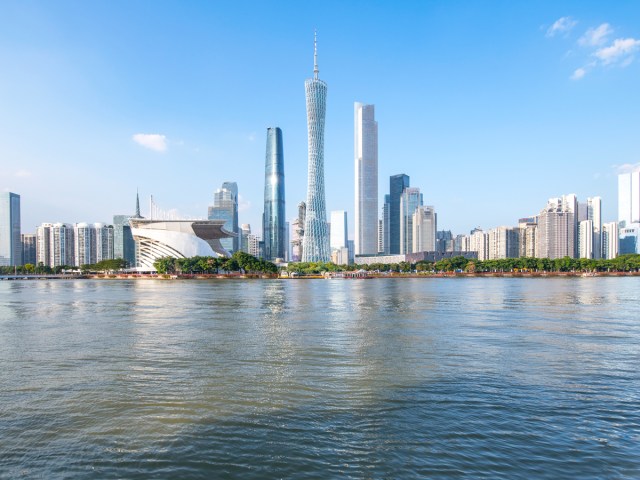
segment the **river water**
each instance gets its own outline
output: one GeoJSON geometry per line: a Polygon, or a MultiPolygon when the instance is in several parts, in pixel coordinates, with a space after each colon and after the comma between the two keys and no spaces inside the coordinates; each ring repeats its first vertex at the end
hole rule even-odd
{"type": "Polygon", "coordinates": [[[0,478],[293,478],[297,479],[376,478],[640,478],[640,284],[637,278],[465,278],[461,279],[264,280],[160,281],[156,280],[69,280],[0,282],[0,478]]]}

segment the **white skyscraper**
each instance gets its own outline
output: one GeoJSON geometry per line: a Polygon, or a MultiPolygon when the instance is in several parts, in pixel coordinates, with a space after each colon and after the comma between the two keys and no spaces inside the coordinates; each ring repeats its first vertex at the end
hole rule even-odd
{"type": "Polygon", "coordinates": [[[354,107],[354,147],[355,169],[355,254],[373,254],[378,253],[378,125],[375,119],[375,106],[355,102],[354,107]]]}
{"type": "Polygon", "coordinates": [[[618,221],[627,225],[640,222],[640,170],[634,172],[619,174],[618,177],[618,221]]]}
{"type": "Polygon", "coordinates": [[[475,229],[470,233],[469,246],[469,251],[473,251],[477,252],[478,260],[484,261],[488,259],[488,234],[479,229],[475,229]]]}
{"type": "Polygon", "coordinates": [[[612,259],[618,257],[619,241],[619,230],[617,221],[603,224],[602,245],[602,257],[606,259],[612,259]]]}
{"type": "Polygon", "coordinates": [[[549,199],[547,205],[540,213],[538,217],[538,229],[536,235],[536,247],[537,257],[555,259],[566,257],[575,258],[577,254],[577,225],[576,221],[577,205],[576,195],[571,194],[549,199]]]}
{"type": "Polygon", "coordinates": [[[435,251],[436,247],[437,215],[433,206],[418,206],[413,215],[413,252],[423,252],[427,251],[431,252],[435,251]]]}
{"type": "Polygon", "coordinates": [[[592,221],[592,238],[593,258],[598,259],[602,258],[602,220],[601,215],[602,201],[601,197],[589,197],[587,200],[587,220],[592,221]]]}
{"type": "Polygon", "coordinates": [[[592,220],[584,220],[579,223],[579,258],[592,259],[594,258],[594,224],[592,220]]]}
{"type": "Polygon", "coordinates": [[[488,259],[494,259],[517,258],[519,255],[519,229],[503,226],[489,230],[487,238],[487,244],[488,250],[487,255],[488,259]]]}

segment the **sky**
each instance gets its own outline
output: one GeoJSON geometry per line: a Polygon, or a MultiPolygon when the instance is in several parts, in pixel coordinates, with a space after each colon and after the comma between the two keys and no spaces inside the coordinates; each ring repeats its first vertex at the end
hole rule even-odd
{"type": "Polygon", "coordinates": [[[325,143],[325,179],[328,210],[347,210],[353,239],[354,189],[353,102],[374,103],[379,131],[379,185],[380,207],[391,175],[405,173],[438,213],[438,228],[464,234],[475,227],[513,226],[519,218],[539,213],[549,198],[574,192],[582,202],[589,196],[603,197],[603,222],[617,219],[617,173],[640,166],[640,2],[634,1],[368,1],[281,2],[247,1],[64,1],[3,0],[0,4],[0,190],[21,194],[22,233],[32,233],[41,222],[111,222],[114,214],[134,213],[136,191],[140,192],[142,215],[148,214],[150,194],[159,208],[185,218],[205,218],[215,190],[225,181],[237,181],[240,195],[240,223],[250,223],[254,234],[261,231],[267,127],[278,126],[283,130],[287,219],[295,219],[298,203],[307,197],[307,140],[304,80],[313,76],[313,35],[317,29],[319,77],[328,83],[325,143]]]}

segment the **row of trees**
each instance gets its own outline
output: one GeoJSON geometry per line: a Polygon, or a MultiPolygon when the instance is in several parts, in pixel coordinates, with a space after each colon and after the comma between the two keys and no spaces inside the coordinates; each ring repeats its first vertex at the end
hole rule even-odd
{"type": "Polygon", "coordinates": [[[204,257],[199,256],[188,258],[183,258],[163,257],[154,262],[154,266],[159,274],[217,274],[221,272],[239,272],[253,274],[277,274],[278,270],[277,266],[271,262],[257,258],[244,252],[239,251],[233,253],[232,257],[226,258],[204,257]]]}
{"type": "Polygon", "coordinates": [[[475,259],[468,259],[462,256],[448,258],[435,262],[422,261],[414,264],[403,262],[392,264],[377,263],[369,265],[337,265],[330,263],[315,262],[311,263],[294,263],[288,265],[287,272],[305,275],[317,275],[325,272],[350,271],[361,269],[369,271],[402,273],[419,272],[465,272],[469,273],[482,272],[602,272],[610,271],[619,272],[640,271],[640,255],[634,254],[620,256],[614,259],[574,259],[567,257],[558,259],[538,258],[512,258],[480,261],[475,259]]]}
{"type": "Polygon", "coordinates": [[[15,273],[23,275],[43,275],[60,274],[64,272],[75,271],[79,270],[83,273],[92,272],[96,272],[119,271],[128,267],[128,262],[121,259],[112,259],[108,260],[104,260],[95,264],[89,264],[79,267],[68,265],[59,265],[55,267],[46,266],[41,261],[36,265],[28,263],[24,265],[15,267],[13,266],[4,266],[0,267],[0,274],[7,275],[11,275],[15,273]]]}

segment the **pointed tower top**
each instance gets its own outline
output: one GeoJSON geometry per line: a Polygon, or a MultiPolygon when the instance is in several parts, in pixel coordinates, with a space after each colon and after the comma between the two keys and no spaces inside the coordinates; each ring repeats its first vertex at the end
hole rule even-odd
{"type": "Polygon", "coordinates": [[[319,72],[317,60],[317,32],[318,31],[314,30],[314,78],[318,80],[318,74],[319,72]]]}
{"type": "Polygon", "coordinates": [[[140,210],[139,197],[139,193],[137,189],[136,196],[136,210],[135,214],[136,218],[141,218],[140,210]]]}

